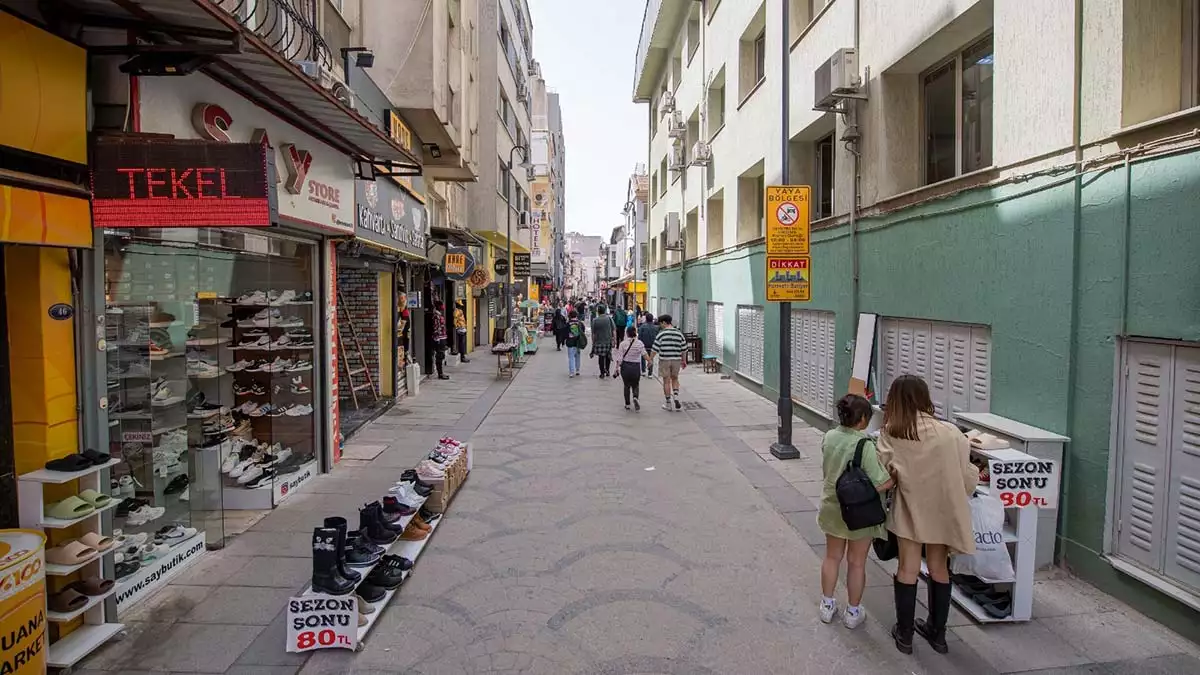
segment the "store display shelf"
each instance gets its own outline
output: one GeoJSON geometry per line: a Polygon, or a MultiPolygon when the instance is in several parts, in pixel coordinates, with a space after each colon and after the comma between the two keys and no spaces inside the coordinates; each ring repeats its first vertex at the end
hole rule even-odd
{"type": "Polygon", "coordinates": [[[115,545],[104,551],[100,551],[84,560],[71,565],[65,565],[50,563],[46,564],[45,568],[47,576],[68,576],[76,572],[90,564],[116,551],[117,547],[115,545]]]}
{"type": "Polygon", "coordinates": [[[196,373],[188,372],[188,378],[198,380],[217,379],[226,373],[224,369],[220,369],[215,372],[209,373],[196,373]]]}
{"type": "Polygon", "coordinates": [[[121,460],[117,459],[112,459],[106,463],[88,468],[80,471],[70,472],[55,471],[46,469],[41,469],[18,476],[18,480],[50,484],[63,484],[92,474],[104,469],[110,468],[119,464],[121,460]]]}
{"type": "Polygon", "coordinates": [[[359,627],[358,638],[360,642],[365,639],[367,635],[392,599],[409,579],[415,569],[415,565],[418,557],[436,530],[442,519],[440,518],[430,525],[431,529],[425,539],[418,541],[398,541],[391,546],[389,553],[403,557],[413,561],[414,567],[403,573],[403,580],[402,585],[396,589],[387,591],[382,599],[373,604],[377,610],[366,616],[367,620],[366,624],[359,627]]]}
{"type": "Polygon", "coordinates": [[[186,427],[186,421],[172,424],[152,430],[152,435],[159,435],[186,427]]]}
{"type": "MultiPolygon", "coordinates": [[[[384,555],[397,555],[403,557],[408,557],[401,554],[400,550],[409,544],[422,543],[430,538],[428,537],[420,542],[406,542],[398,539],[388,546],[384,555]]],[[[361,573],[364,580],[377,565],[373,564],[369,566],[351,568],[361,573]]],[[[396,523],[405,528],[409,525],[416,513],[412,515],[404,516],[396,523]]],[[[391,592],[382,602],[374,603],[377,607],[376,615],[386,604],[387,600],[390,600],[391,592]]],[[[317,593],[312,589],[311,584],[299,595],[311,595],[317,593]]],[[[417,507],[418,511],[425,502],[423,499],[417,507]]],[[[409,558],[415,565],[415,558],[409,558]]],[[[438,518],[436,522],[440,522],[442,518],[438,518]]]]}
{"type": "Polygon", "coordinates": [[[67,612],[60,612],[49,610],[46,613],[47,620],[54,623],[64,623],[72,620],[82,615],[89,610],[105,601],[108,598],[116,593],[117,589],[115,585],[110,590],[102,595],[90,596],[86,604],[77,609],[67,612]]]}
{"type": "Polygon", "coordinates": [[[118,623],[103,623],[101,624],[85,624],[78,627],[68,635],[49,646],[47,661],[49,667],[61,669],[70,668],[113,637],[124,631],[125,625],[118,623]]]}
{"type": "Polygon", "coordinates": [[[171,352],[164,354],[151,354],[148,359],[153,362],[157,362],[184,356],[184,352],[171,352]]]}
{"type": "Polygon", "coordinates": [[[144,412],[116,412],[110,414],[110,418],[120,421],[148,421],[152,420],[152,415],[144,412]]]}
{"type": "Polygon", "coordinates": [[[151,328],[168,328],[183,325],[183,322],[178,320],[174,320],[170,321],[152,321],[147,325],[151,328]]]}
{"type": "Polygon", "coordinates": [[[117,499],[112,499],[108,504],[93,511],[85,515],[72,519],[63,519],[55,518],[43,515],[38,527],[54,529],[63,529],[82,522],[114,508],[121,502],[117,499]]]}
{"type": "Polygon", "coordinates": [[[175,396],[160,400],[158,399],[152,400],[151,405],[158,408],[169,407],[181,403],[186,399],[182,396],[175,396]]]}
{"type": "MultiPolygon", "coordinates": [[[[1003,618],[996,618],[986,612],[983,608],[956,585],[952,583],[952,600],[977,621],[981,623],[1010,623],[1020,621],[1011,614],[1003,618]]],[[[928,581],[929,577],[926,563],[922,561],[921,576],[928,581]]]]}
{"type": "Polygon", "coordinates": [[[229,337],[214,337],[212,338],[194,338],[186,340],[186,345],[190,347],[217,346],[228,343],[232,339],[229,337]]]}
{"type": "Polygon", "coordinates": [[[153,376],[148,372],[143,373],[120,373],[116,375],[117,379],[149,379],[153,376]]]}

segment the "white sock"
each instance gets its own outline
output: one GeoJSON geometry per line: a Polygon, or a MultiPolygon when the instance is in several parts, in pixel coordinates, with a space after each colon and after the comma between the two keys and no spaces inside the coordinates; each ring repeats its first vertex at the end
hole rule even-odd
{"type": "Polygon", "coordinates": [[[826,597],[822,596],[822,604],[826,606],[834,606],[836,603],[836,599],[831,597],[826,597]]]}
{"type": "Polygon", "coordinates": [[[861,607],[858,605],[851,606],[847,606],[846,612],[851,615],[858,615],[861,611],[861,607]]]}

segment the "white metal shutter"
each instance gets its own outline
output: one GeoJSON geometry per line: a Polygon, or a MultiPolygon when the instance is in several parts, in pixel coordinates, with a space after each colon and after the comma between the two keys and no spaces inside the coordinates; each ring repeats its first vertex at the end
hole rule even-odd
{"type": "Polygon", "coordinates": [[[834,350],[835,314],[828,312],[793,309],[791,319],[792,328],[791,368],[793,397],[813,409],[828,414],[832,414],[834,403],[834,350]]]}
{"type": "Polygon", "coordinates": [[[1200,349],[1177,346],[1175,352],[1170,465],[1167,500],[1166,544],[1164,574],[1195,589],[1200,589],[1200,349]]]}
{"type": "Polygon", "coordinates": [[[708,302],[707,308],[705,342],[704,349],[707,354],[715,356],[720,363],[724,364],[724,320],[722,303],[708,302]]]}
{"type": "Polygon", "coordinates": [[[673,323],[676,327],[680,326],[683,320],[683,317],[681,313],[681,301],[677,298],[673,298],[671,301],[671,314],[673,323]]]}
{"type": "Polygon", "coordinates": [[[949,420],[953,412],[988,412],[990,408],[990,330],[986,327],[905,319],[883,318],[880,323],[881,398],[885,399],[891,382],[901,374],[913,374],[922,377],[929,386],[936,414],[949,420]]]}
{"type": "Polygon", "coordinates": [[[698,300],[687,300],[686,307],[685,330],[692,333],[699,334],[698,315],[698,300]]]}
{"type": "Polygon", "coordinates": [[[763,382],[764,332],[764,309],[760,306],[739,305],[737,309],[736,342],[736,371],[755,382],[763,382]]]}
{"type": "Polygon", "coordinates": [[[1121,403],[1122,443],[1120,464],[1121,472],[1117,543],[1118,553],[1153,569],[1159,569],[1162,557],[1163,527],[1166,520],[1166,505],[1168,446],[1170,435],[1170,401],[1172,373],[1172,346],[1151,343],[1129,342],[1126,354],[1125,379],[1121,403]]]}

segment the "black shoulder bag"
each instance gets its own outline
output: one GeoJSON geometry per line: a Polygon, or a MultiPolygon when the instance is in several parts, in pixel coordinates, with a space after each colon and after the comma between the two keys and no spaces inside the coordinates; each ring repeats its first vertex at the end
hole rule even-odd
{"type": "Polygon", "coordinates": [[[887,515],[880,494],[870,478],[861,466],[863,449],[869,440],[865,438],[858,441],[853,458],[836,482],[836,495],[840,506],[842,518],[849,530],[858,530],[886,523],[887,515]]]}

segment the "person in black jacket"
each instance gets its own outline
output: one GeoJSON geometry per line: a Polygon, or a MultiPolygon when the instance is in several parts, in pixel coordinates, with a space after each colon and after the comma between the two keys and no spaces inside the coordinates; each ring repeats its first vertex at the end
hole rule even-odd
{"type": "Polygon", "coordinates": [[[564,314],[566,310],[563,308],[556,307],[552,310],[554,312],[551,323],[552,331],[555,337],[558,351],[560,352],[567,338],[568,320],[564,314]]]}

